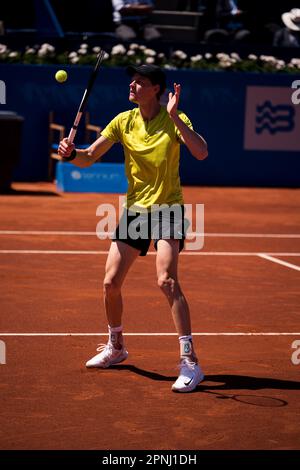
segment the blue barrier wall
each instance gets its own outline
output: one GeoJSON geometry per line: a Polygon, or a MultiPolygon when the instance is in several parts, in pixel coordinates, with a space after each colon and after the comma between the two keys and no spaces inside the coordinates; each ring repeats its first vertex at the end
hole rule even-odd
{"type": "MultiPolygon", "coordinates": [[[[293,105],[291,101],[292,90],[291,83],[300,77],[282,74],[266,74],[194,71],[190,70],[166,71],[169,87],[175,82],[183,84],[180,107],[191,119],[195,129],[207,139],[209,148],[209,158],[199,163],[183,148],[181,160],[181,179],[183,184],[220,185],[300,186],[300,105],[293,105]]],[[[23,132],[21,163],[15,173],[15,180],[46,180],[48,171],[48,119],[50,111],[55,111],[57,120],[66,125],[68,131],[74,118],[91,70],[89,66],[63,66],[70,76],[65,84],[58,84],[54,79],[55,73],[61,66],[13,65],[0,64],[0,79],[6,82],[7,105],[0,105],[0,111],[9,110],[17,112],[25,118],[23,132]]],[[[103,67],[100,72],[88,106],[92,122],[104,127],[116,114],[132,107],[128,100],[128,79],[123,68],[107,68],[103,67]]],[[[116,144],[105,157],[105,161],[122,161],[122,147],[116,144]]],[[[83,138],[79,135],[77,141],[83,138]]]]}

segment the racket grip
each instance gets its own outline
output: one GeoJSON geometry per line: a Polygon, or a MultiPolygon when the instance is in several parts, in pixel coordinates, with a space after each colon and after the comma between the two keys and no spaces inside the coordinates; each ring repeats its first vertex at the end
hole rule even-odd
{"type": "Polygon", "coordinates": [[[72,128],[70,132],[68,137],[68,141],[71,143],[73,143],[74,140],[76,135],[77,129],[72,128]]]}
{"type": "Polygon", "coordinates": [[[76,116],[74,123],[69,134],[68,139],[70,143],[73,143],[74,140],[77,132],[78,126],[80,122],[83,113],[81,112],[83,111],[79,111],[76,116]]]}

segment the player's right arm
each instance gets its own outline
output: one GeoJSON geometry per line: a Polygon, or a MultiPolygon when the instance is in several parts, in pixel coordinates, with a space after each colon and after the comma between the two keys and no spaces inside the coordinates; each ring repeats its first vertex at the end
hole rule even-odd
{"type": "Polygon", "coordinates": [[[69,142],[67,137],[60,142],[58,150],[58,154],[64,159],[68,160],[74,150],[76,150],[76,157],[70,161],[75,165],[82,168],[90,166],[96,161],[100,158],[111,148],[114,143],[113,141],[101,135],[95,142],[85,149],[75,149],[75,145],[69,142]]]}

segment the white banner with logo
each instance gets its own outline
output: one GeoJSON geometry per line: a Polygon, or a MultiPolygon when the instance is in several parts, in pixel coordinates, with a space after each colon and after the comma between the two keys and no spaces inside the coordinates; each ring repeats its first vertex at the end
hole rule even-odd
{"type": "Polygon", "coordinates": [[[292,99],[292,95],[295,90],[289,87],[248,86],[246,92],[245,121],[244,144],[244,150],[251,150],[294,151],[300,151],[300,105],[293,104],[292,99]]]}

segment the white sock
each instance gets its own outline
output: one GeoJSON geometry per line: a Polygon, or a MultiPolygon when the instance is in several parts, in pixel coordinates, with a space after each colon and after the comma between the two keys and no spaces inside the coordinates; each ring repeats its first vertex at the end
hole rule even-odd
{"type": "Polygon", "coordinates": [[[181,359],[188,358],[194,360],[196,359],[196,356],[193,347],[192,339],[192,335],[184,335],[186,336],[181,336],[179,337],[180,349],[180,355],[181,359]]]}
{"type": "Polygon", "coordinates": [[[117,327],[110,327],[108,324],[109,336],[109,342],[113,345],[115,349],[122,349],[123,345],[123,339],[122,332],[123,328],[122,325],[121,325],[117,327]]]}

